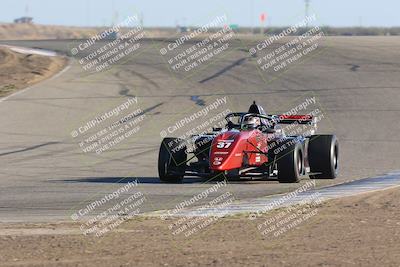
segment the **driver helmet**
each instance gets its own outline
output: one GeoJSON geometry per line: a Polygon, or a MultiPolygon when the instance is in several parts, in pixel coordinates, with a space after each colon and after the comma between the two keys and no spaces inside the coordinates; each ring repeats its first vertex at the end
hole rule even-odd
{"type": "Polygon", "coordinates": [[[261,122],[259,117],[255,117],[249,116],[245,118],[243,123],[246,128],[249,128],[254,129],[261,125],[261,122]]]}

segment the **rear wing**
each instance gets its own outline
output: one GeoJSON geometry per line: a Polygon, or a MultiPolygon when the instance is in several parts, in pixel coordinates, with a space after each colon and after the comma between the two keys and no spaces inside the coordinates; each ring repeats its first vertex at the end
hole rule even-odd
{"type": "Polygon", "coordinates": [[[298,124],[302,124],[315,125],[316,123],[316,119],[314,116],[310,115],[288,115],[283,114],[279,115],[270,115],[275,119],[273,119],[276,123],[281,124],[291,124],[295,123],[298,124]]]}
{"type": "MultiPolygon", "coordinates": [[[[288,115],[284,114],[276,115],[268,115],[252,113],[238,112],[234,112],[236,113],[230,113],[226,115],[225,119],[229,122],[229,118],[232,117],[236,116],[240,116],[242,121],[244,116],[256,116],[262,119],[263,124],[268,126],[272,126],[275,124],[295,124],[310,125],[316,127],[317,122],[317,118],[313,116],[308,114],[304,115],[288,115]]],[[[235,126],[239,126],[241,125],[237,125],[235,126]]]]}

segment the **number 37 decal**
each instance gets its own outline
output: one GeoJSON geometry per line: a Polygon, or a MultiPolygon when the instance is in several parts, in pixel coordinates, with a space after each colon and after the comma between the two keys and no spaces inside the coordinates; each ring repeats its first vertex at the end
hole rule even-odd
{"type": "Polygon", "coordinates": [[[234,140],[220,140],[222,141],[218,141],[217,146],[217,148],[221,149],[224,148],[225,148],[225,149],[230,147],[234,140]]]}

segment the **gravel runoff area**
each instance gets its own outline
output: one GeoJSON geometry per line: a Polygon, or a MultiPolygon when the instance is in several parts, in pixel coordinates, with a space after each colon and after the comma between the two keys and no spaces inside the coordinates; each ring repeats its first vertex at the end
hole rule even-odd
{"type": "MultiPolygon", "coordinates": [[[[68,223],[46,224],[0,224],[0,260],[3,266],[160,266],[334,266],[398,266],[400,259],[400,191],[397,188],[325,202],[315,207],[316,213],[291,229],[276,236],[261,233],[260,226],[268,220],[278,216],[282,210],[274,210],[251,221],[246,215],[224,218],[215,221],[200,231],[187,237],[182,234],[173,234],[169,226],[176,220],[144,217],[140,217],[124,222],[111,232],[99,237],[91,235],[84,236],[77,225],[68,223]]],[[[305,209],[296,207],[296,212],[305,209]]]]}

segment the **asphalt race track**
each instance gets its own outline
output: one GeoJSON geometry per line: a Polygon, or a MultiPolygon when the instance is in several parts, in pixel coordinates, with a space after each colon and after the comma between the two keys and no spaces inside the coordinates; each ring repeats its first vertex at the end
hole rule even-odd
{"type": "MultiPolygon", "coordinates": [[[[256,58],[249,55],[248,51],[257,41],[247,39],[231,41],[229,51],[188,74],[183,71],[173,71],[159,51],[167,44],[159,40],[142,40],[140,49],[122,60],[106,71],[90,73],[83,70],[77,59],[71,58],[69,68],[60,75],[10,97],[0,102],[0,221],[42,221],[69,220],[69,216],[92,201],[116,190],[128,182],[138,180],[138,188],[148,199],[141,208],[141,212],[173,208],[176,204],[212,186],[215,182],[205,183],[199,178],[188,178],[181,184],[164,184],[159,182],[157,175],[157,158],[161,138],[160,133],[183,118],[226,96],[226,106],[210,111],[209,117],[228,108],[232,111],[246,111],[253,100],[264,106],[268,113],[282,113],[310,97],[315,97],[325,116],[319,126],[319,133],[336,133],[340,141],[340,177],[333,181],[317,181],[320,186],[378,175],[400,169],[400,122],[400,37],[327,37],[322,42],[315,53],[305,59],[290,66],[284,71],[262,71],[257,67],[256,58]],[[101,154],[83,152],[79,145],[79,138],[73,138],[70,133],[97,116],[122,104],[130,97],[137,97],[136,108],[140,108],[145,116],[137,133],[101,154]]],[[[236,200],[260,197],[289,191],[298,188],[299,184],[280,184],[276,181],[246,180],[239,182],[232,182],[220,190],[232,192],[236,200]]],[[[12,45],[43,48],[70,55],[71,41],[11,41],[2,43],[12,45]]],[[[186,44],[178,48],[183,50],[194,44],[186,44]]]]}

